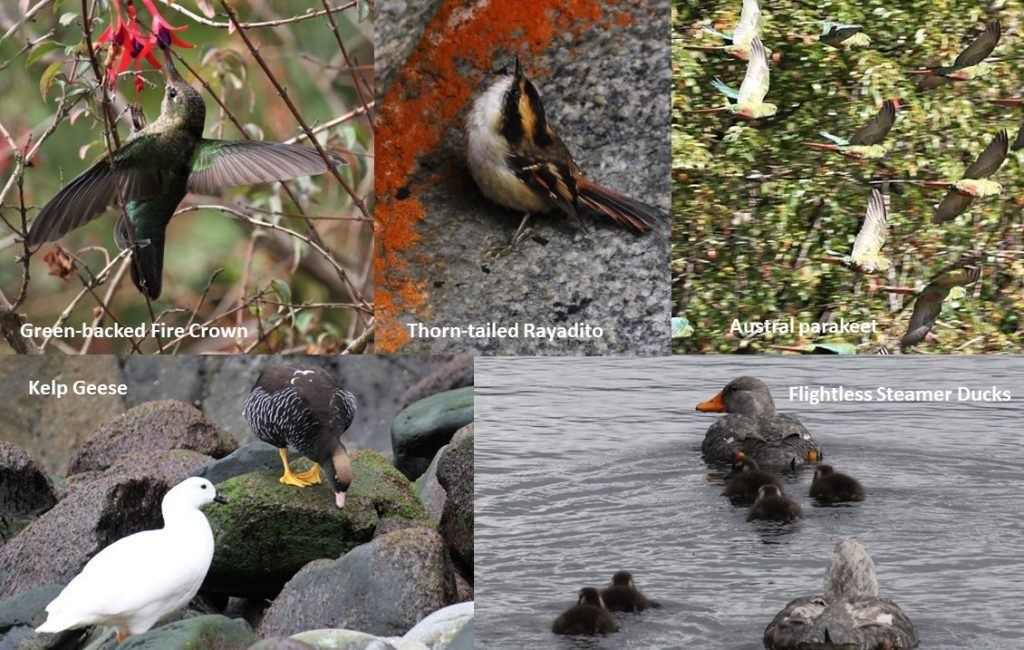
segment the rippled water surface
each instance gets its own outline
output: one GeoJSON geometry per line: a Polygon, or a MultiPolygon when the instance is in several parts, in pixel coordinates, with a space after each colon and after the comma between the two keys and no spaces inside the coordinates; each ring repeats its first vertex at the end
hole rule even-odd
{"type": "Polygon", "coordinates": [[[855,535],[874,557],[882,596],[895,600],[918,626],[923,648],[1022,648],[1024,549],[1022,482],[1024,362],[1021,358],[783,358],[704,358],[655,359],[478,359],[476,377],[476,566],[477,638],[482,648],[760,648],[763,629],[792,597],[821,593],[823,574],[838,538],[855,535]],[[770,386],[778,410],[798,416],[824,447],[827,462],[858,478],[868,488],[868,500],[848,507],[814,508],[807,496],[812,469],[787,478],[786,491],[803,506],[807,518],[792,526],[746,523],[744,510],[727,503],[719,474],[702,461],[699,448],[705,431],[718,415],[694,412],[695,404],[712,396],[732,378],[755,374],[770,386]],[[617,569],[631,569],[640,588],[665,607],[639,615],[622,615],[619,633],[596,639],[563,638],[549,633],[553,618],[572,603],[580,586],[603,586],[617,569]],[[873,390],[877,386],[909,389],[999,386],[1014,393],[1010,403],[835,403],[814,405],[788,400],[788,387],[805,384],[873,390]]]}

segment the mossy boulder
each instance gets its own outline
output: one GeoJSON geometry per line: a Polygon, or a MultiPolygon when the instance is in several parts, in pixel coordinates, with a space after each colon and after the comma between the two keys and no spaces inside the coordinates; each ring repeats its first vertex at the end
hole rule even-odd
{"type": "Polygon", "coordinates": [[[196,408],[185,403],[172,400],[162,400],[145,403],[131,409],[97,429],[82,445],[69,465],[68,474],[107,469],[121,456],[131,453],[153,452],[180,449],[190,450],[216,458],[224,457],[236,448],[234,440],[196,408]]]}
{"type": "Polygon", "coordinates": [[[457,430],[473,421],[474,415],[474,387],[466,387],[433,395],[415,402],[402,411],[395,419],[391,433],[395,466],[413,481],[426,471],[438,450],[448,442],[457,430]]]}
{"type": "Polygon", "coordinates": [[[219,615],[203,615],[163,625],[138,636],[134,636],[117,646],[117,650],[246,650],[252,645],[260,641],[259,637],[245,620],[233,619],[219,615]]]}
{"type": "Polygon", "coordinates": [[[429,614],[456,601],[457,597],[453,569],[442,538],[433,528],[420,527],[402,530],[382,536],[356,548],[334,561],[323,560],[310,563],[290,580],[270,607],[261,625],[261,633],[266,636],[289,635],[312,629],[333,628],[355,630],[380,636],[400,636],[429,614]]]}
{"type": "Polygon", "coordinates": [[[44,470],[30,458],[27,452],[15,445],[0,440],[0,545],[12,538],[31,521],[54,506],[58,501],[57,491],[44,470]]]}
{"type": "MultiPolygon", "coordinates": [[[[335,507],[333,492],[326,483],[300,489],[279,483],[279,472],[254,472],[231,478],[217,486],[218,493],[227,498],[228,504],[206,509],[215,536],[216,549],[212,565],[203,587],[204,591],[235,596],[273,596],[302,567],[313,560],[338,557],[355,547],[372,539],[380,520],[400,518],[414,522],[429,522],[429,517],[407,480],[379,453],[365,450],[351,454],[355,479],[350,487],[345,509],[335,507]]],[[[293,469],[301,471],[308,467],[305,461],[293,463],[293,469]]]]}

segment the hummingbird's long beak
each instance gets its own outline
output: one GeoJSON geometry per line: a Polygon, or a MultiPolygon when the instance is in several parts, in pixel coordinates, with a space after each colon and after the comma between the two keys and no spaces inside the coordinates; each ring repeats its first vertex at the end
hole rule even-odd
{"type": "Polygon", "coordinates": [[[165,82],[178,82],[183,81],[173,62],[173,57],[168,50],[164,50],[164,59],[165,63],[163,71],[165,82]]]}

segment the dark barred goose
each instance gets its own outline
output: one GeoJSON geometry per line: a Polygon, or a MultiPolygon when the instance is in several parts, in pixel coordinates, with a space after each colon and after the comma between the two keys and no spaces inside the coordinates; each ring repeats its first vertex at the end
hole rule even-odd
{"type": "Polygon", "coordinates": [[[813,648],[835,648],[869,650],[892,650],[917,647],[919,640],[916,628],[900,607],[890,600],[878,597],[878,586],[874,564],[865,547],[856,539],[846,538],[836,544],[834,557],[825,575],[823,595],[801,597],[792,601],[778,613],[766,629],[763,638],[764,646],[770,650],[779,650],[813,648]]]}
{"type": "Polygon", "coordinates": [[[280,481],[285,484],[301,487],[320,483],[319,470],[321,465],[329,477],[336,496],[336,503],[339,508],[344,507],[347,490],[354,477],[349,457],[340,437],[352,423],[356,409],[356,403],[353,395],[339,387],[331,375],[322,369],[289,365],[269,367],[261,373],[245,401],[244,415],[258,438],[278,448],[285,471],[280,481]],[[303,473],[293,473],[288,465],[287,450],[289,446],[314,462],[313,468],[303,473]]]}
{"type": "Polygon", "coordinates": [[[762,467],[794,469],[804,464],[817,462],[822,456],[821,444],[813,439],[806,429],[796,418],[775,412],[774,402],[766,385],[755,377],[740,377],[728,383],[725,388],[711,399],[698,405],[696,409],[702,412],[722,412],[727,414],[708,429],[702,444],[702,454],[710,461],[725,463],[732,462],[738,452],[742,452],[762,467]]]}

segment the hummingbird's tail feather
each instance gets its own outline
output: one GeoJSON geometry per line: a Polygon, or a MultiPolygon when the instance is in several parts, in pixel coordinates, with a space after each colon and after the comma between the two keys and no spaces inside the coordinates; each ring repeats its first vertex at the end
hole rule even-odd
{"type": "Polygon", "coordinates": [[[581,178],[577,187],[580,201],[592,209],[606,215],[619,225],[630,228],[642,233],[652,229],[660,231],[656,226],[668,223],[668,216],[658,209],[613,190],[581,178]]]}
{"type": "Polygon", "coordinates": [[[131,276],[133,282],[140,292],[148,295],[150,299],[155,300],[160,296],[162,288],[162,272],[164,252],[164,236],[156,238],[150,238],[144,242],[140,242],[132,253],[131,276]]]}

